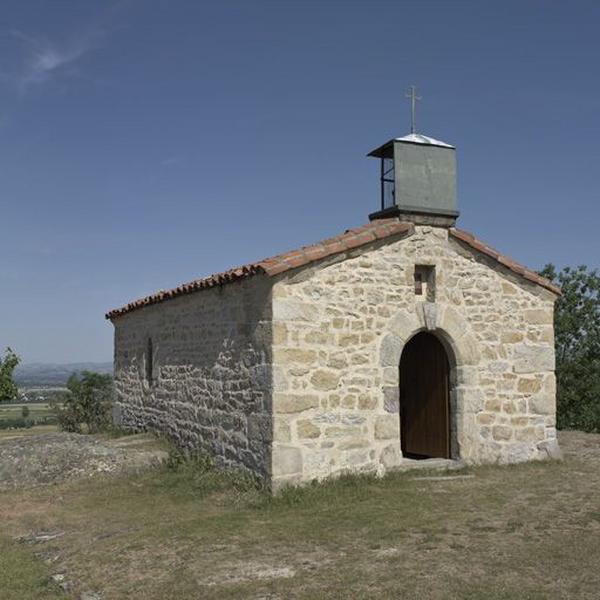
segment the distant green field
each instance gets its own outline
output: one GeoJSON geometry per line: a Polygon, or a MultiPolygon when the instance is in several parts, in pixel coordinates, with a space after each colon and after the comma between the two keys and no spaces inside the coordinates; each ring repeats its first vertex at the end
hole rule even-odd
{"type": "Polygon", "coordinates": [[[18,419],[22,417],[22,407],[26,405],[29,409],[29,414],[27,419],[37,424],[50,423],[55,422],[56,418],[55,414],[52,409],[52,405],[48,403],[13,403],[9,404],[0,404],[0,421],[4,421],[18,419]]]}

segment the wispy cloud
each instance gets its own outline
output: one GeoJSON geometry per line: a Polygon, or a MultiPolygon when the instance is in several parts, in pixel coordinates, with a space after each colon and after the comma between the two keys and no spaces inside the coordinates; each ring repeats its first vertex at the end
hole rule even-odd
{"type": "Polygon", "coordinates": [[[172,166],[174,165],[181,164],[184,160],[183,156],[179,156],[175,155],[176,156],[172,156],[168,157],[161,161],[161,166],[166,167],[172,166]]]}
{"type": "Polygon", "coordinates": [[[103,35],[101,31],[94,31],[74,39],[60,43],[55,43],[45,39],[26,34],[19,30],[11,30],[10,34],[21,42],[24,54],[20,69],[15,76],[15,81],[20,92],[25,92],[32,86],[44,83],[62,74],[73,74],[75,64],[85,55],[99,46],[103,35]]]}

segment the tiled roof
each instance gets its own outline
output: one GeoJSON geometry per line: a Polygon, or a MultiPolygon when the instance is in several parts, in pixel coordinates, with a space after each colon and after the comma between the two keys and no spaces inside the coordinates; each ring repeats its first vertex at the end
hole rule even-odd
{"type": "Polygon", "coordinates": [[[450,234],[455,238],[466,244],[472,248],[488,256],[515,273],[534,283],[543,287],[558,295],[561,295],[561,289],[549,280],[497,251],[478,239],[471,233],[450,227],[450,234]]]}
{"type": "Polygon", "coordinates": [[[164,301],[174,297],[191,293],[207,288],[223,285],[235,281],[247,278],[259,273],[273,276],[308,264],[388,237],[411,234],[414,230],[412,223],[400,222],[396,218],[378,220],[357,228],[351,229],[342,234],[302,248],[223,272],[214,274],[208,277],[189,282],[167,291],[161,291],[141,299],[132,302],[120,308],[112,310],[106,314],[106,319],[112,319],[142,307],[164,301]]]}
{"type": "MultiPolygon", "coordinates": [[[[161,291],[106,313],[106,319],[112,319],[145,306],[158,303],[178,296],[192,293],[203,289],[222,285],[261,273],[271,277],[311,263],[388,237],[413,234],[414,227],[411,223],[401,222],[394,218],[377,220],[360,227],[348,230],[342,234],[302,248],[223,272],[217,273],[205,278],[189,282],[167,291],[161,291]]],[[[518,275],[559,295],[562,291],[550,281],[495,250],[469,233],[455,228],[449,228],[451,236],[491,258],[518,275]]]]}

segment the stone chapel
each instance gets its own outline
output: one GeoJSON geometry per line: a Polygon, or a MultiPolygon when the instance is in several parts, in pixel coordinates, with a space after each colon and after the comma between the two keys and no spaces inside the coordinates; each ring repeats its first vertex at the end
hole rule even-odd
{"type": "Polygon", "coordinates": [[[370,223],[317,243],[149,295],[105,315],[115,326],[114,368],[116,392],[113,419],[124,428],[164,433],[184,450],[208,452],[222,465],[243,468],[260,475],[274,489],[350,471],[384,472],[424,464],[514,463],[559,456],[555,425],[553,304],[561,291],[550,282],[457,227],[455,147],[417,133],[391,140],[369,154],[380,162],[380,210],[368,216],[370,223]]]}

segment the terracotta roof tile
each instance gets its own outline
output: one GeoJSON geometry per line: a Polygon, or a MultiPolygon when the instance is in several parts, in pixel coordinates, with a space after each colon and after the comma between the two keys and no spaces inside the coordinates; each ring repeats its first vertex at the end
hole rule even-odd
{"type": "Polygon", "coordinates": [[[235,281],[247,278],[260,273],[272,277],[282,273],[311,263],[373,242],[377,240],[399,235],[409,235],[414,231],[414,227],[411,223],[400,222],[396,219],[382,219],[357,228],[348,230],[342,234],[302,248],[252,263],[204,278],[187,283],[167,291],[161,291],[130,303],[120,308],[111,311],[106,314],[106,319],[112,319],[147,305],[155,304],[174,297],[191,293],[211,287],[220,286],[235,281]]]}
{"type": "Polygon", "coordinates": [[[543,287],[558,295],[561,295],[561,289],[549,280],[497,251],[478,239],[471,233],[450,227],[450,234],[455,238],[466,244],[472,248],[488,256],[515,273],[534,283],[543,287]]]}
{"type": "MultiPolygon", "coordinates": [[[[342,234],[305,247],[223,272],[214,274],[208,277],[183,284],[171,290],[161,291],[106,313],[106,319],[112,319],[147,305],[155,304],[182,295],[244,279],[261,273],[271,277],[325,258],[393,236],[411,235],[415,228],[411,223],[401,222],[394,218],[378,220],[357,228],[347,230],[342,234]]],[[[466,231],[450,228],[450,233],[453,237],[495,260],[507,268],[532,282],[560,295],[560,289],[551,282],[495,250],[466,231]]]]}

